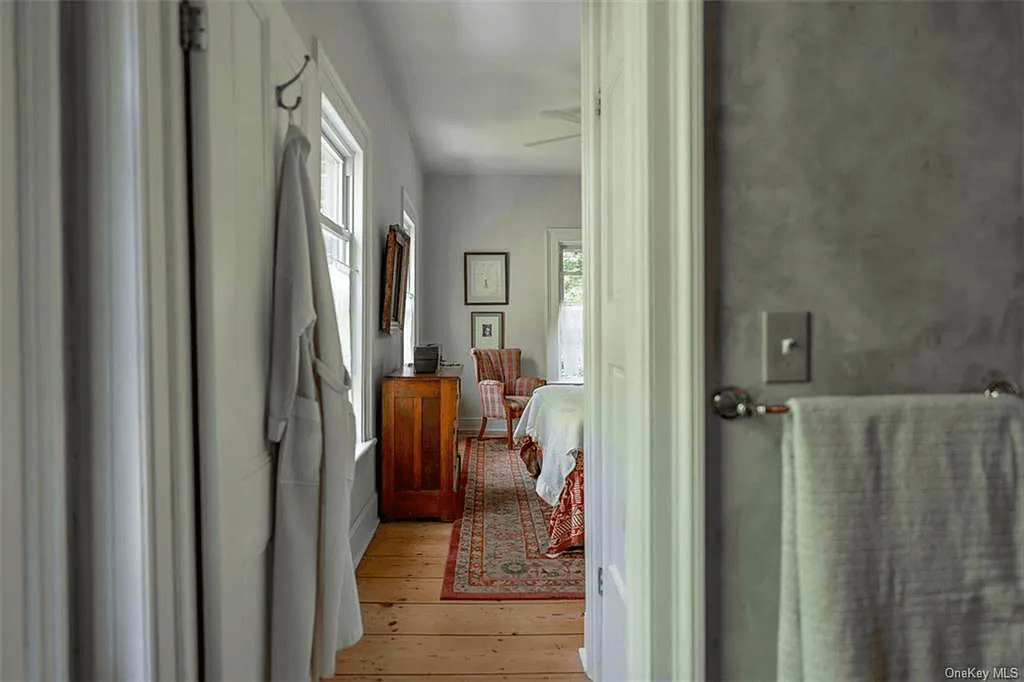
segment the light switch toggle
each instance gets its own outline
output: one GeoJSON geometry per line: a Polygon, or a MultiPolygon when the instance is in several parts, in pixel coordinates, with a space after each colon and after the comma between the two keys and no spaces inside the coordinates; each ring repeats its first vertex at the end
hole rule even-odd
{"type": "Polygon", "coordinates": [[[763,314],[763,378],[766,383],[789,382],[808,382],[810,378],[810,315],[807,311],[789,312],[765,312],[763,314]]]}

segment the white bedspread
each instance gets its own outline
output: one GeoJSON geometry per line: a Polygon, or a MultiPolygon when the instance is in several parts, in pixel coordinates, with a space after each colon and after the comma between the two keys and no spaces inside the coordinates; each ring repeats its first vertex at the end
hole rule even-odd
{"type": "Polygon", "coordinates": [[[515,429],[514,438],[528,436],[542,448],[543,454],[540,474],[536,483],[536,491],[541,498],[552,505],[557,504],[565,479],[575,465],[574,451],[583,447],[583,424],[584,408],[583,385],[544,385],[534,391],[515,429]]]}

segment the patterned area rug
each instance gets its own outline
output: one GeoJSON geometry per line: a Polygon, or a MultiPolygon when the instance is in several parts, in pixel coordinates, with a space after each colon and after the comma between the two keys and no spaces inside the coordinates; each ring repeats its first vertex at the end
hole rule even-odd
{"type": "Polygon", "coordinates": [[[585,567],[583,551],[573,551],[552,559],[543,555],[549,541],[547,528],[552,508],[534,492],[534,482],[516,451],[507,449],[504,439],[479,439],[465,438],[463,449],[465,497],[464,515],[453,526],[441,598],[457,600],[582,599],[585,593],[585,567]]]}

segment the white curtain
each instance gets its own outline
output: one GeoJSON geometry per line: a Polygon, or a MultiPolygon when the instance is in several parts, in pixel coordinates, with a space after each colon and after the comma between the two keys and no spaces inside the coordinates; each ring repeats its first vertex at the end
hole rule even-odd
{"type": "Polygon", "coordinates": [[[562,303],[559,307],[557,328],[558,338],[558,357],[559,381],[583,381],[583,303],[562,303]]]}

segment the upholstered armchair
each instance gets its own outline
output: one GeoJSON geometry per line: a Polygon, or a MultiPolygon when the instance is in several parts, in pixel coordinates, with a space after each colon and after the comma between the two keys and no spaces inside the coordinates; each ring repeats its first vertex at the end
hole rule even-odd
{"type": "Polygon", "coordinates": [[[488,419],[505,419],[509,449],[513,447],[512,438],[512,421],[521,416],[530,397],[535,389],[545,384],[546,380],[535,377],[521,376],[521,349],[482,349],[472,348],[470,352],[475,365],[475,376],[480,394],[482,407],[482,421],[478,438],[483,437],[488,419]]]}

